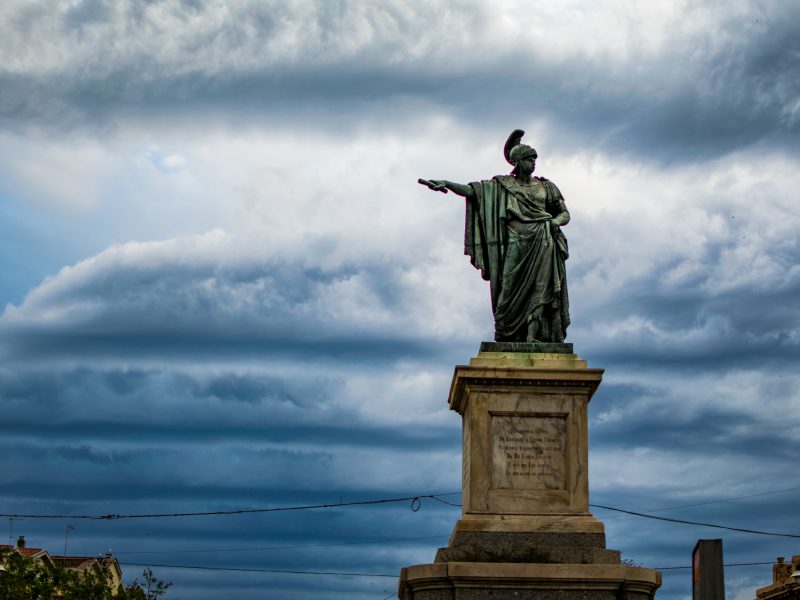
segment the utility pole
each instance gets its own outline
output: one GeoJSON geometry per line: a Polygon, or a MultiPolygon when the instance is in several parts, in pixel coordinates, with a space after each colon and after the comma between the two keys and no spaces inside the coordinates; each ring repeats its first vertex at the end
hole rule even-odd
{"type": "Polygon", "coordinates": [[[722,540],[718,539],[705,540],[701,539],[697,543],[692,554],[692,582],[693,600],[725,600],[722,540]]]}

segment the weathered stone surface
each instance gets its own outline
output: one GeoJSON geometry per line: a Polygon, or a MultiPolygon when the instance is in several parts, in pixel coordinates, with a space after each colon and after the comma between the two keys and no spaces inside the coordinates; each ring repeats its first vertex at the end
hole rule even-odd
{"type": "Polygon", "coordinates": [[[587,363],[574,354],[551,353],[547,354],[539,353],[501,352],[482,352],[469,360],[469,367],[499,368],[525,368],[548,369],[581,369],[587,367],[587,363]]]}
{"type": "Polygon", "coordinates": [[[512,352],[529,353],[548,353],[573,354],[573,343],[567,343],[522,342],[489,342],[483,341],[480,346],[480,352],[490,352],[495,353],[499,352],[506,353],[512,352]]]}
{"type": "Polygon", "coordinates": [[[597,564],[546,564],[451,562],[408,567],[402,570],[398,593],[400,600],[436,600],[533,599],[551,598],[555,600],[645,600],[651,598],[661,583],[661,575],[657,571],[623,565],[597,564]]]}
{"type": "Polygon", "coordinates": [[[473,562],[518,563],[566,564],[620,564],[620,552],[615,550],[609,550],[597,548],[574,547],[534,546],[518,546],[506,544],[462,544],[439,549],[436,554],[434,562],[473,562]]]}
{"type": "Polygon", "coordinates": [[[524,416],[504,415],[491,415],[492,473],[492,487],[496,489],[567,490],[566,434],[566,415],[528,415],[524,416]]]}
{"type": "Polygon", "coordinates": [[[583,368],[560,368],[556,369],[457,367],[450,395],[450,407],[463,415],[463,498],[464,514],[533,515],[553,514],[566,515],[588,515],[588,461],[587,408],[590,396],[602,378],[602,370],[583,368]]]}
{"type": "Polygon", "coordinates": [[[591,533],[559,532],[548,533],[538,532],[495,532],[459,531],[450,538],[450,546],[464,544],[487,545],[530,546],[530,547],[547,546],[552,547],[605,549],[605,535],[601,533],[591,533]]]}
{"type": "MultiPolygon", "coordinates": [[[[624,596],[620,598],[614,591],[592,591],[565,589],[508,589],[468,588],[458,590],[457,600],[624,600],[640,600],[637,596],[624,596]]],[[[420,590],[413,596],[414,600],[455,600],[456,589],[449,590],[420,590]]],[[[648,596],[643,596],[641,600],[645,600],[648,596]]]]}
{"type": "Polygon", "coordinates": [[[462,532],[505,532],[547,534],[559,533],[574,534],[604,534],[604,527],[601,521],[590,514],[577,515],[573,514],[511,515],[483,514],[472,514],[466,513],[457,521],[451,539],[451,543],[455,541],[462,532]]]}
{"type": "Polygon", "coordinates": [[[481,353],[466,366],[456,367],[449,400],[450,407],[463,416],[463,510],[447,547],[439,549],[433,564],[403,568],[398,595],[401,600],[651,600],[660,584],[660,572],[620,564],[620,552],[605,548],[604,526],[588,511],[588,404],[601,379],[604,371],[590,368],[567,347],[561,351],[533,352],[524,344],[483,344],[481,353]]]}
{"type": "Polygon", "coordinates": [[[453,534],[448,547],[439,549],[434,562],[486,562],[537,563],[608,564],[620,564],[620,551],[605,549],[605,536],[601,533],[590,534],[582,533],[503,532],[461,531],[453,534]]]}

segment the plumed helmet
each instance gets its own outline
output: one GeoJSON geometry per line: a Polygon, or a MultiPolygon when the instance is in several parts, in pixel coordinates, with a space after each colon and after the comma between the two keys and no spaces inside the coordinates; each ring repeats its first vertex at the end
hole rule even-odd
{"type": "Polygon", "coordinates": [[[512,164],[515,164],[521,160],[530,157],[537,158],[538,155],[535,149],[525,144],[518,144],[512,148],[509,154],[512,164]]]}
{"type": "Polygon", "coordinates": [[[521,144],[521,140],[525,133],[523,130],[517,129],[512,132],[509,136],[504,147],[504,155],[506,159],[510,164],[515,165],[520,160],[531,157],[537,158],[538,154],[535,149],[525,144],[521,144]]]}

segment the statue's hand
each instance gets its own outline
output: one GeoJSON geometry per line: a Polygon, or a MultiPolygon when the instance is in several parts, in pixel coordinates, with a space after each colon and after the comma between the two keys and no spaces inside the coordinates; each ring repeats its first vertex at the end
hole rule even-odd
{"type": "Polygon", "coordinates": [[[553,218],[549,221],[551,233],[554,234],[558,232],[559,230],[559,225],[553,218]]]}
{"type": "Polygon", "coordinates": [[[447,180],[429,180],[419,179],[418,183],[425,185],[434,191],[438,191],[447,194],[449,190],[457,195],[468,198],[474,198],[474,193],[470,185],[466,185],[452,182],[447,180]]]}
{"type": "Polygon", "coordinates": [[[430,190],[437,191],[447,194],[448,192],[446,185],[449,182],[442,180],[428,180],[420,178],[417,183],[427,186],[430,190]]]}

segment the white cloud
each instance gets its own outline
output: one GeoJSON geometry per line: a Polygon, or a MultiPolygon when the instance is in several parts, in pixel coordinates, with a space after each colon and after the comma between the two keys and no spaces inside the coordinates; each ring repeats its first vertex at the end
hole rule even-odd
{"type": "Polygon", "coordinates": [[[191,5],[175,0],[144,4],[97,2],[66,3],[53,7],[27,2],[4,2],[2,43],[7,72],[52,74],[76,69],[88,77],[101,75],[116,66],[144,64],[144,80],[162,68],[179,75],[206,72],[255,71],[279,65],[300,66],[337,64],[354,58],[377,65],[418,65],[453,68],[486,64],[494,54],[513,57],[536,55],[559,62],[576,58],[601,64],[632,65],[643,58],[693,56],[692,46],[702,40],[706,51],[719,50],[731,42],[734,24],[739,35],[760,28],[756,18],[769,19],[769,11],[742,1],[715,7],[684,2],[659,5],[632,5],[627,2],[608,2],[589,5],[573,0],[532,5],[516,0],[497,2],[490,9],[478,1],[441,2],[373,1],[330,4],[322,2],[257,2],[249,0],[191,5]]]}

